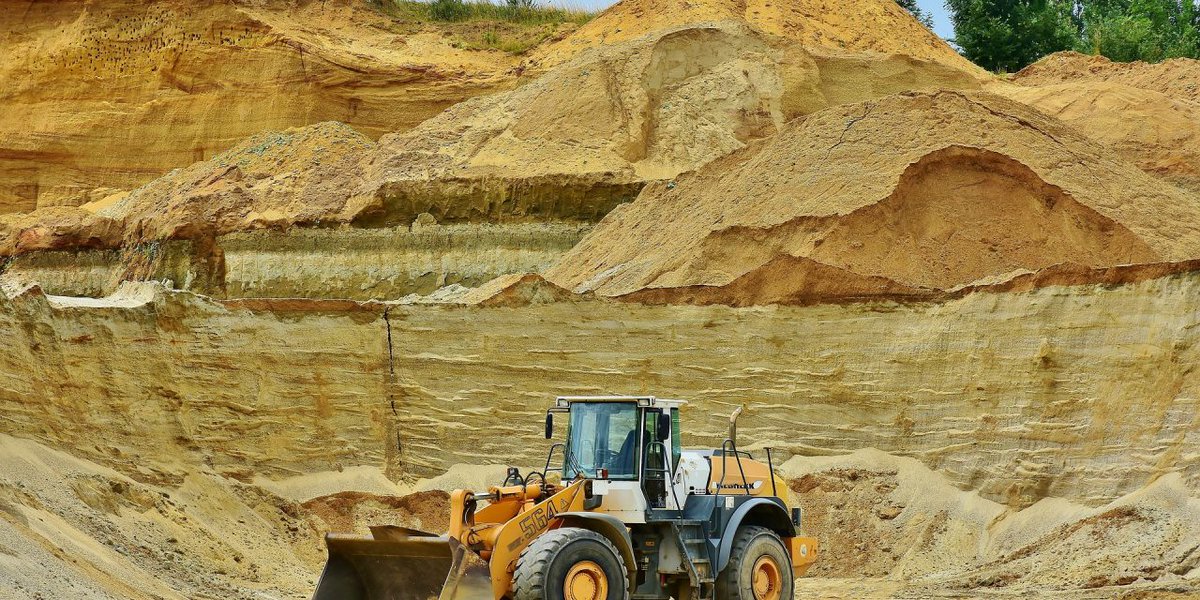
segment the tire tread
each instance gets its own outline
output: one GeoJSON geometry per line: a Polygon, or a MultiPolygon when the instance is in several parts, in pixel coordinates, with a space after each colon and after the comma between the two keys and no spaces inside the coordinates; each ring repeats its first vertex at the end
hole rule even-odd
{"type": "Polygon", "coordinates": [[[519,554],[514,573],[514,600],[545,600],[546,576],[549,565],[562,549],[572,542],[582,539],[590,539],[598,542],[611,551],[619,566],[620,575],[619,588],[625,591],[624,597],[628,598],[628,575],[625,568],[625,562],[617,548],[606,537],[588,529],[569,527],[564,527],[549,531],[535,539],[519,554]]]}
{"type": "MultiPolygon", "coordinates": [[[[716,600],[739,600],[740,586],[740,571],[738,567],[750,544],[759,537],[765,535],[773,538],[783,546],[777,534],[773,531],[767,528],[759,526],[746,526],[739,529],[735,534],[734,542],[731,549],[729,563],[717,579],[716,600]]],[[[786,572],[788,565],[783,565],[785,571],[784,578],[789,577],[790,573],[786,572]]]]}

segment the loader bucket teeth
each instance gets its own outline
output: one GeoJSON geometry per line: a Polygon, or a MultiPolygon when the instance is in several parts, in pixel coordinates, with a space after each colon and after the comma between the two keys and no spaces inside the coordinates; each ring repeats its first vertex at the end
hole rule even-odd
{"type": "Polygon", "coordinates": [[[490,581],[485,564],[480,557],[454,540],[444,537],[409,536],[400,531],[376,531],[373,537],[331,534],[326,537],[329,557],[312,600],[492,600],[490,581]],[[479,568],[483,564],[481,586],[479,568]]]}
{"type": "Polygon", "coordinates": [[[492,600],[493,596],[492,582],[488,564],[478,555],[452,537],[449,541],[452,555],[452,564],[446,579],[445,585],[438,600],[492,600]]]}

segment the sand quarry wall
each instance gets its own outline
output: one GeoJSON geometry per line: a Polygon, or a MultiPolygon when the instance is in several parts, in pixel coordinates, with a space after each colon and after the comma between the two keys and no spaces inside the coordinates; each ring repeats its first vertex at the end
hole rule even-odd
{"type": "Polygon", "coordinates": [[[82,203],[96,187],[131,189],[173,168],[209,158],[251,134],[329,120],[340,120],[371,136],[406,129],[467,98],[509,87],[514,77],[505,73],[517,60],[504,53],[464,51],[451,46],[453,38],[436,28],[403,27],[362,2],[350,0],[285,2],[72,0],[55,2],[7,2],[0,14],[0,82],[0,213],[29,211],[38,206],[82,203]]]}
{"type": "Polygon", "coordinates": [[[868,446],[913,457],[993,499],[1021,507],[1047,495],[1097,503],[1139,488],[1163,473],[1180,469],[1191,487],[1200,484],[1197,335],[1200,271],[1124,285],[1057,287],[1007,294],[979,293],[946,303],[825,305],[808,307],[652,307],[606,302],[561,303],[517,308],[370,305],[330,301],[240,301],[222,304],[186,293],[134,290],[106,301],[57,299],[28,291],[0,304],[0,332],[8,343],[0,356],[0,432],[33,438],[121,469],[145,456],[201,460],[227,476],[281,478],[360,465],[383,467],[394,477],[435,475],[458,463],[539,463],[548,445],[540,437],[542,413],[554,394],[651,393],[688,399],[689,444],[716,444],[729,411],[741,401],[751,404],[741,426],[744,444],[772,444],[779,455],[840,453],[868,446]]]}
{"type": "Polygon", "coordinates": [[[478,286],[502,274],[544,271],[592,229],[590,224],[553,221],[540,223],[503,223],[437,224],[373,228],[295,228],[288,231],[246,231],[216,237],[210,246],[183,239],[150,243],[118,250],[68,250],[28,253],[0,263],[0,282],[36,282],[48,294],[99,297],[115,292],[124,279],[170,280],[175,288],[218,297],[244,298],[265,297],[315,297],[364,300],[400,298],[411,293],[427,294],[448,285],[478,286]]]}

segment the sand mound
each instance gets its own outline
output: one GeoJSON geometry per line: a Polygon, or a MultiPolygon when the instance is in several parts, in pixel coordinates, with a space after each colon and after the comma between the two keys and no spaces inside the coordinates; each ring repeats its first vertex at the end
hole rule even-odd
{"type": "Polygon", "coordinates": [[[469,291],[460,298],[460,302],[480,306],[525,306],[574,300],[576,296],[569,291],[548,282],[539,275],[531,273],[501,276],[469,291]]]}
{"type": "Polygon", "coordinates": [[[1200,60],[1180,58],[1153,64],[1142,62],[1123,63],[1113,62],[1104,57],[1084,55],[1074,52],[1061,52],[1047,56],[1017,73],[1012,80],[1023,85],[1045,85],[1074,82],[1101,81],[1115,83],[1160,93],[1177,100],[1200,102],[1200,60]]]}
{"type": "Polygon", "coordinates": [[[830,0],[801,0],[736,2],[732,0],[704,0],[684,2],[677,0],[624,0],[611,7],[600,15],[559,42],[536,50],[527,65],[554,65],[574,57],[583,49],[622,42],[648,33],[696,23],[727,20],[739,20],[767,33],[796,41],[810,48],[824,48],[903,55],[942,63],[974,72],[978,69],[891,0],[861,0],[853,2],[830,0]]]}
{"type": "MultiPolygon", "coordinates": [[[[805,508],[806,532],[821,539],[824,547],[839,549],[825,553],[812,572],[817,577],[851,578],[882,577],[905,582],[910,594],[929,589],[966,591],[985,589],[1055,591],[1104,589],[1102,597],[1110,597],[1122,585],[1126,591],[1160,588],[1196,591],[1200,564],[1200,501],[1177,475],[1169,475],[1105,506],[1089,507],[1065,499],[1047,498],[1024,510],[1013,510],[954,487],[942,476],[914,459],[897,457],[869,449],[845,456],[791,459],[781,467],[797,502],[805,508]]],[[[820,586],[820,580],[799,582],[820,586]]]]}
{"type": "Polygon", "coordinates": [[[106,206],[84,205],[84,209],[124,223],[129,241],[202,237],[240,230],[275,227],[284,228],[294,224],[315,224],[335,220],[349,196],[344,181],[356,172],[358,160],[374,146],[369,140],[344,124],[330,122],[282,132],[257,135],[208,161],[175,171],[140,188],[106,206]]]}
{"type": "Polygon", "coordinates": [[[1057,121],[1017,103],[990,94],[939,92],[903,94],[872,102],[823,111],[789,124],[780,134],[670,183],[650,185],[636,201],[613,212],[546,274],[547,280],[572,290],[614,296],[655,289],[681,288],[686,297],[698,286],[723,287],[764,268],[773,289],[745,287],[735,304],[750,304],[813,290],[814,262],[854,274],[857,283],[836,272],[838,282],[823,285],[856,287],[948,289],[990,276],[1066,263],[1099,266],[1200,257],[1200,207],[1182,192],[1105,153],[1103,149],[1057,121]],[[806,258],[789,285],[782,278],[777,258],[806,258]]]}
{"type": "Polygon", "coordinates": [[[1061,84],[1048,84],[1035,87],[1016,87],[1005,89],[1003,94],[1071,124],[1092,138],[1108,145],[1120,155],[1143,169],[1200,193],[1200,104],[1176,99],[1159,92],[1106,81],[1081,81],[1061,84]]]}
{"type": "Polygon", "coordinates": [[[321,558],[320,532],[300,506],[202,469],[187,471],[168,465],[171,457],[161,456],[163,463],[139,460],[134,478],[36,443],[0,435],[0,574],[0,583],[13,598],[107,598],[153,599],[214,598],[247,599],[273,595],[301,596],[310,589],[321,558]]]}
{"type": "Polygon", "coordinates": [[[360,202],[352,208],[370,218],[403,223],[426,211],[440,221],[543,218],[598,219],[615,206],[633,198],[646,180],[668,179],[779,131],[786,120],[841,102],[856,101],[915,87],[978,87],[980,82],[968,73],[938,63],[909,58],[854,55],[813,55],[796,44],[765,36],[737,22],[726,21],[666,29],[609,46],[592,49],[514,91],[462,103],[407,133],[382,137],[375,159],[369,164],[360,202]]]}

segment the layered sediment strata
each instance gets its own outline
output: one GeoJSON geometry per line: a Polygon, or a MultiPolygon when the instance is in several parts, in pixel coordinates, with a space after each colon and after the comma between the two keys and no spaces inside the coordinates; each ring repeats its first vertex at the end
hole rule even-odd
{"type": "Polygon", "coordinates": [[[125,280],[167,281],[174,288],[220,298],[326,298],[395,300],[411,294],[428,294],[450,285],[476,287],[502,275],[545,271],[591,229],[589,224],[566,222],[438,225],[430,218],[427,224],[382,228],[298,228],[287,231],[250,231],[219,236],[208,247],[186,240],[145,244],[122,250],[44,251],[15,256],[0,266],[0,281],[15,286],[36,282],[44,292],[55,295],[101,297],[115,292],[125,280]]]}
{"type": "Polygon", "coordinates": [[[741,426],[747,444],[776,447],[779,457],[845,452],[868,446],[914,457],[994,501],[1022,507],[1052,495],[1095,505],[1129,492],[1168,472],[1181,472],[1187,485],[1197,485],[1197,421],[1195,311],[1200,279],[1191,270],[1133,283],[1042,288],[1020,293],[977,293],[945,302],[877,302],[803,307],[654,307],[586,300],[519,306],[405,305],[303,300],[214,302],[185,293],[152,292],[100,300],[64,300],[28,291],[4,302],[0,317],[12,350],[1,357],[0,405],[4,429],[120,467],[167,445],[226,474],[250,471],[272,478],[370,464],[397,477],[439,474],[455,463],[479,464],[497,460],[532,465],[545,460],[536,423],[555,394],[648,393],[689,399],[690,444],[717,444],[731,408],[746,401],[751,407],[741,426]],[[103,440],[86,434],[106,430],[103,440]]]}

